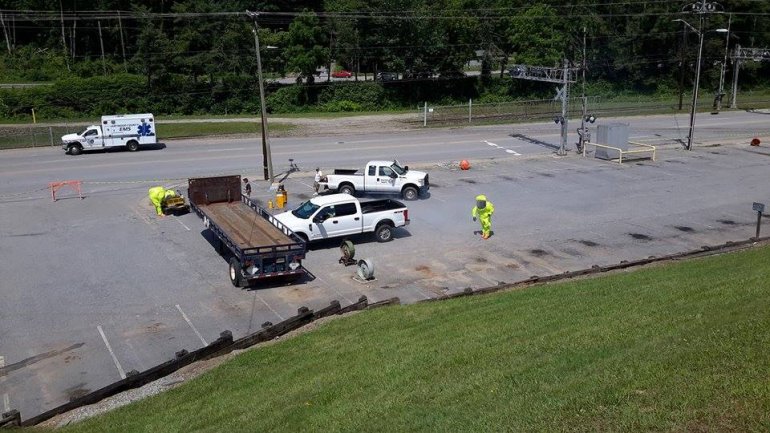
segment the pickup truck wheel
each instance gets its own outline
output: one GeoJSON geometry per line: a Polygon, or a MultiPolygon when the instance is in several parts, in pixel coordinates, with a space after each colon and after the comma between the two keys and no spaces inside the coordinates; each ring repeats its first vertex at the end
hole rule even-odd
{"type": "Polygon", "coordinates": [[[409,186],[403,189],[402,194],[404,199],[407,200],[416,200],[418,197],[419,193],[417,189],[413,187],[409,186]]]}
{"type": "Polygon", "coordinates": [[[339,189],[339,192],[345,194],[354,195],[355,193],[355,189],[352,185],[344,184],[346,185],[342,185],[339,189]]]}
{"type": "Polygon", "coordinates": [[[375,234],[376,238],[378,242],[390,242],[393,238],[393,227],[388,224],[384,223],[376,227],[375,234]]]}
{"type": "Polygon", "coordinates": [[[71,155],[78,155],[82,153],[82,148],[80,145],[76,144],[73,144],[68,146],[68,151],[70,154],[71,155]]]}
{"type": "Polygon", "coordinates": [[[138,150],[139,148],[138,142],[137,142],[133,140],[131,141],[129,141],[126,146],[129,151],[134,152],[138,150]]]}
{"type": "Polygon", "coordinates": [[[241,274],[241,265],[239,261],[236,257],[232,257],[229,262],[229,276],[232,284],[237,287],[241,288],[245,286],[244,280],[241,274]]]}

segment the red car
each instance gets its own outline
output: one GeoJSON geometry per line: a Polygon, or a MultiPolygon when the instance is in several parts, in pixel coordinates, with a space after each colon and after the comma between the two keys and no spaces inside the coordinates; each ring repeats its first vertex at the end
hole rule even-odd
{"type": "Polygon", "coordinates": [[[350,71],[344,70],[339,70],[332,73],[332,77],[335,78],[350,78],[352,77],[352,73],[350,71]]]}

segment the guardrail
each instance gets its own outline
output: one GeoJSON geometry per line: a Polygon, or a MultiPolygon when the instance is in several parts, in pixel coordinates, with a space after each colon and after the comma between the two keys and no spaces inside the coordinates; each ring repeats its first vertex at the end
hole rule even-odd
{"type": "Polygon", "coordinates": [[[652,154],[651,158],[654,162],[656,158],[656,148],[655,146],[642,143],[629,141],[628,143],[641,148],[642,149],[638,148],[629,150],[624,150],[620,148],[608,145],[595,143],[591,142],[585,142],[583,148],[583,156],[586,157],[586,149],[587,145],[593,145],[593,146],[612,150],[617,151],[619,156],[617,159],[619,164],[622,164],[624,155],[640,154],[645,153],[651,152],[652,154]]]}
{"type": "Polygon", "coordinates": [[[139,387],[169,375],[194,362],[213,358],[277,338],[321,318],[390,305],[400,305],[400,298],[392,298],[370,304],[366,296],[361,296],[358,301],[343,308],[337,300],[331,301],[329,306],[315,312],[305,307],[300,307],[296,315],[276,324],[264,322],[260,331],[235,340],[230,331],[223,331],[218,339],[210,344],[192,352],[181,350],[177,352],[175,358],[142,372],[130,371],[125,378],[31,418],[22,421],[20,411],[14,410],[4,413],[0,419],[0,428],[34,426],[55,416],[83,406],[93,404],[122,392],[139,387]]]}

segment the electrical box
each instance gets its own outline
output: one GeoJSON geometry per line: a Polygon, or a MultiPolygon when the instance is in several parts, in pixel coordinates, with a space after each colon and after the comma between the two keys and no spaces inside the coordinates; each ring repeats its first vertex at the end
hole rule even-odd
{"type": "MultiPolygon", "coordinates": [[[[611,146],[626,151],[628,150],[629,130],[629,125],[621,123],[611,123],[613,124],[598,125],[597,132],[597,144],[611,146]]],[[[595,157],[606,160],[617,159],[621,156],[617,150],[597,146],[595,152],[595,157]]]]}

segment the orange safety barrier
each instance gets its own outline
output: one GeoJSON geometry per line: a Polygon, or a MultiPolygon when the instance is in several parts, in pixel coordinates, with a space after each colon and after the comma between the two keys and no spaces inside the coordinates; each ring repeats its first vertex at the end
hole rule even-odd
{"type": "Polygon", "coordinates": [[[52,200],[56,202],[56,191],[65,186],[69,186],[77,192],[80,199],[83,199],[81,188],[81,180],[70,180],[68,181],[50,182],[49,187],[51,191],[52,200]]]}

